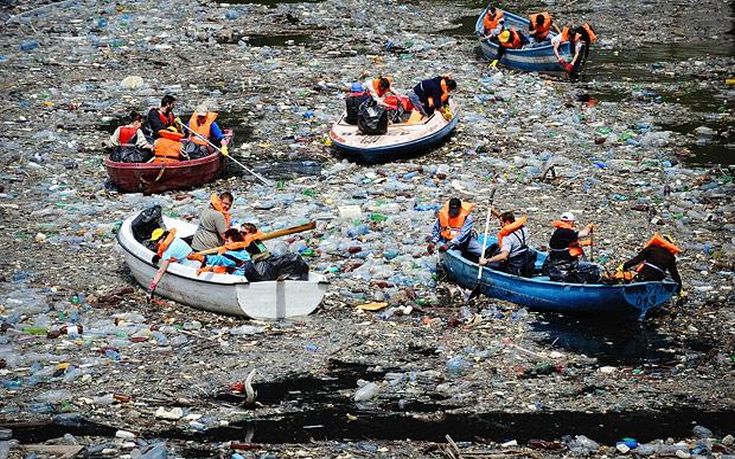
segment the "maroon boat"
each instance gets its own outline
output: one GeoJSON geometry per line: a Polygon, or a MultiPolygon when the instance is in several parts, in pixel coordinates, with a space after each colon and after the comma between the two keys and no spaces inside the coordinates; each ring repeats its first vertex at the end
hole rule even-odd
{"type": "MultiPolygon", "coordinates": [[[[141,192],[145,194],[161,193],[170,190],[200,186],[212,181],[218,177],[224,167],[225,157],[216,151],[212,154],[202,158],[177,162],[163,163],[139,163],[117,162],[105,157],[105,164],[110,180],[121,190],[125,192],[141,192]]],[[[231,143],[232,131],[225,129],[225,135],[231,143]]]]}

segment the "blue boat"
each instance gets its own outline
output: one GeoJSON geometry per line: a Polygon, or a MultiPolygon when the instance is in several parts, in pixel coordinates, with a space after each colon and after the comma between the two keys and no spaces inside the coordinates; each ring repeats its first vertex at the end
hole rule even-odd
{"type": "MultiPolygon", "coordinates": [[[[487,296],[515,303],[535,311],[622,317],[642,320],[648,312],[659,308],[670,301],[677,289],[677,284],[670,281],[644,282],[616,285],[586,284],[575,284],[550,281],[548,277],[525,278],[489,269],[484,267],[480,283],[480,291],[487,296]]],[[[451,278],[465,288],[474,288],[477,284],[478,265],[462,257],[458,251],[451,250],[442,254],[442,262],[451,278]]],[[[546,257],[545,253],[540,253],[535,266],[539,271],[546,257]]],[[[495,241],[488,237],[488,243],[495,241]]]]}
{"type": "MultiPolygon", "coordinates": [[[[564,72],[557,59],[552,46],[550,44],[536,47],[517,49],[507,49],[503,57],[499,62],[511,68],[532,72],[564,72]]],[[[499,45],[484,38],[483,19],[486,13],[486,8],[476,22],[475,33],[479,38],[480,46],[483,56],[490,60],[494,59],[497,54],[499,45]]],[[[504,15],[507,29],[512,27],[528,36],[529,19],[504,11],[504,15]]],[[[573,57],[570,43],[566,41],[559,46],[559,54],[570,63],[573,57]]],[[[556,36],[556,32],[552,29],[550,36],[556,36]]]]}
{"type": "Polygon", "coordinates": [[[389,124],[387,133],[383,135],[366,135],[361,133],[356,125],[345,123],[345,114],[332,126],[329,136],[334,146],[346,156],[366,164],[376,164],[425,153],[448,136],[458,124],[460,116],[455,100],[450,100],[450,107],[455,116],[448,122],[437,112],[421,122],[413,123],[389,124]]]}

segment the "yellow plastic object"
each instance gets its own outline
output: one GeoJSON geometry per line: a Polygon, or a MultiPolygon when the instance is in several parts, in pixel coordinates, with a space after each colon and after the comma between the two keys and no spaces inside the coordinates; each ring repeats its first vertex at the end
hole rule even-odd
{"type": "Polygon", "coordinates": [[[735,86],[735,78],[729,78],[725,80],[726,85],[735,86]]]}
{"type": "Polygon", "coordinates": [[[366,311],[378,311],[386,307],[389,304],[386,302],[370,302],[372,303],[361,304],[363,305],[358,305],[357,308],[366,311]]]}
{"type": "Polygon", "coordinates": [[[225,145],[220,148],[221,152],[224,156],[228,156],[229,152],[228,147],[225,145]]]}
{"type": "Polygon", "coordinates": [[[453,114],[451,110],[448,107],[444,110],[443,115],[444,119],[447,121],[451,121],[453,117],[453,114]]]}
{"type": "Polygon", "coordinates": [[[417,124],[421,122],[422,120],[422,116],[420,112],[416,110],[413,110],[410,117],[409,118],[406,123],[407,124],[417,124]]]}

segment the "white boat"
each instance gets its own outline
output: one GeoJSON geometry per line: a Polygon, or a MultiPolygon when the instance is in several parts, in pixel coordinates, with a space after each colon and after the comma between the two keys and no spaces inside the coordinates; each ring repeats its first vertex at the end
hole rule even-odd
{"type": "Polygon", "coordinates": [[[446,121],[440,113],[436,112],[426,119],[417,123],[411,123],[389,124],[387,133],[382,135],[367,135],[360,132],[357,125],[350,124],[345,121],[346,113],[332,126],[329,136],[335,147],[361,162],[371,164],[386,162],[406,156],[424,153],[448,136],[456,126],[459,120],[459,108],[454,100],[450,99],[449,104],[454,116],[450,121],[446,121]]]}
{"type": "MultiPolygon", "coordinates": [[[[274,320],[310,314],[318,307],[328,287],[328,283],[323,275],[310,272],[308,281],[285,280],[277,281],[250,282],[243,276],[207,272],[197,275],[196,268],[172,262],[158,284],[156,294],[183,304],[213,312],[265,320],[274,320]]],[[[130,226],[137,213],[124,221],[117,235],[117,240],[124,254],[126,262],[138,283],[147,288],[158,270],[158,266],[152,264],[151,260],[154,253],[135,240],[130,226]]],[[[176,228],[177,236],[184,238],[193,235],[197,226],[181,220],[164,217],[164,223],[167,229],[176,228]]]]}

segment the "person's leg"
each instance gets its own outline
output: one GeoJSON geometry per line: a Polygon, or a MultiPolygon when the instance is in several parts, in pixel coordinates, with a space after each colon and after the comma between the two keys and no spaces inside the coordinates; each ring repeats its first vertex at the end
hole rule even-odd
{"type": "Polygon", "coordinates": [[[424,116],[428,116],[425,108],[423,104],[417,95],[412,91],[411,90],[408,94],[409,99],[414,108],[418,111],[424,116]]]}

